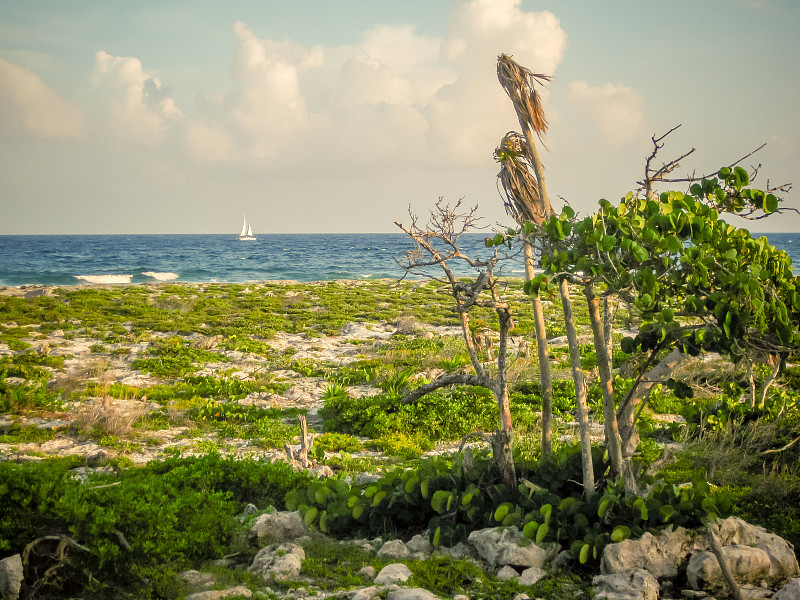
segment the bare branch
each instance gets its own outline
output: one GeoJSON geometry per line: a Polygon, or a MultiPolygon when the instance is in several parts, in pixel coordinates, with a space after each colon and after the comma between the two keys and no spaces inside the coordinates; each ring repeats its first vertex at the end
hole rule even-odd
{"type": "Polygon", "coordinates": [[[493,391],[495,390],[495,381],[485,376],[470,374],[454,373],[445,375],[430,383],[421,386],[407,393],[400,401],[401,404],[410,404],[416,401],[425,395],[440,388],[459,384],[483,387],[493,391]]]}

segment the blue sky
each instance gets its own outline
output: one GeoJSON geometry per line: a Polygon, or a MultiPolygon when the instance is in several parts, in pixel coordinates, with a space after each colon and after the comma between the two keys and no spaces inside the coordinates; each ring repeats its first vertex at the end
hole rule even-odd
{"type": "MultiPolygon", "coordinates": [[[[603,197],[614,201],[636,186],[654,136],[680,124],[659,156],[665,160],[697,148],[676,174],[710,172],[743,156],[766,141],[767,147],[742,165],[764,164],[757,184],[800,183],[800,121],[796,108],[800,85],[800,4],[793,0],[680,0],[665,2],[626,1],[440,0],[150,1],[0,0],[0,234],[67,233],[237,233],[245,211],[257,233],[394,231],[393,221],[407,219],[408,206],[423,216],[439,196],[478,205],[487,226],[507,222],[496,187],[497,168],[491,154],[504,133],[518,127],[511,105],[496,82],[495,59],[503,51],[533,70],[555,76],[543,94],[550,124],[544,155],[550,193],[585,214],[603,197]]],[[[800,231],[800,215],[787,214],[750,225],[754,231],[800,231]]],[[[796,190],[786,196],[786,205],[800,207],[796,190]]]]}

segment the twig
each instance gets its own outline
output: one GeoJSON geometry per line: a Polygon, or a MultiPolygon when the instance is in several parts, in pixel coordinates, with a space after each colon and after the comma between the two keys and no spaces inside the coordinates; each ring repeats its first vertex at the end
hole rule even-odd
{"type": "Polygon", "coordinates": [[[87,488],[87,490],[94,490],[106,488],[118,485],[122,482],[121,481],[117,481],[109,484],[100,485],[87,488]]]}
{"type": "Polygon", "coordinates": [[[776,453],[784,451],[788,449],[800,440],[800,436],[799,436],[781,448],[777,449],[772,449],[764,451],[763,454],[767,454],[776,453]]]}

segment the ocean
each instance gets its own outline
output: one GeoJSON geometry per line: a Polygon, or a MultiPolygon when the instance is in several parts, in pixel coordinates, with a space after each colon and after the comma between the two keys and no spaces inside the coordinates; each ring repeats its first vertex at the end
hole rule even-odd
{"type": "MultiPolygon", "coordinates": [[[[272,280],[296,280],[301,282],[344,279],[400,278],[404,273],[396,261],[414,246],[409,237],[401,233],[372,234],[257,234],[256,241],[239,241],[235,235],[224,234],[140,235],[70,235],[0,236],[0,286],[42,285],[65,286],[93,283],[139,283],[165,281],[238,283],[272,280]]],[[[766,235],[777,248],[786,250],[795,265],[800,261],[800,233],[772,233],[766,235]]],[[[462,239],[466,253],[484,258],[491,254],[483,245],[484,233],[467,234],[462,239]]],[[[523,276],[522,266],[518,260],[510,260],[500,273],[507,276],[523,276]]],[[[464,274],[472,272],[463,266],[456,273],[464,274]]]]}

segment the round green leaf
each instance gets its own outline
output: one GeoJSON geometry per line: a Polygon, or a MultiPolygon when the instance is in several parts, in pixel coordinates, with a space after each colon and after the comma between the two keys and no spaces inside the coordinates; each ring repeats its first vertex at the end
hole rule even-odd
{"type": "Polygon", "coordinates": [[[530,539],[534,539],[534,538],[539,527],[539,523],[535,521],[528,521],[523,528],[523,534],[525,538],[530,539]]]}
{"type": "Polygon", "coordinates": [[[314,522],[318,514],[318,509],[315,507],[311,507],[304,513],[303,519],[305,526],[308,527],[314,522]]]}
{"type": "Polygon", "coordinates": [[[613,542],[619,542],[630,537],[631,531],[629,527],[623,525],[619,525],[612,530],[611,538],[613,542]]]}
{"type": "Polygon", "coordinates": [[[778,201],[777,197],[772,194],[767,194],[764,204],[764,211],[767,213],[771,213],[776,211],[778,207],[778,201]]]}

